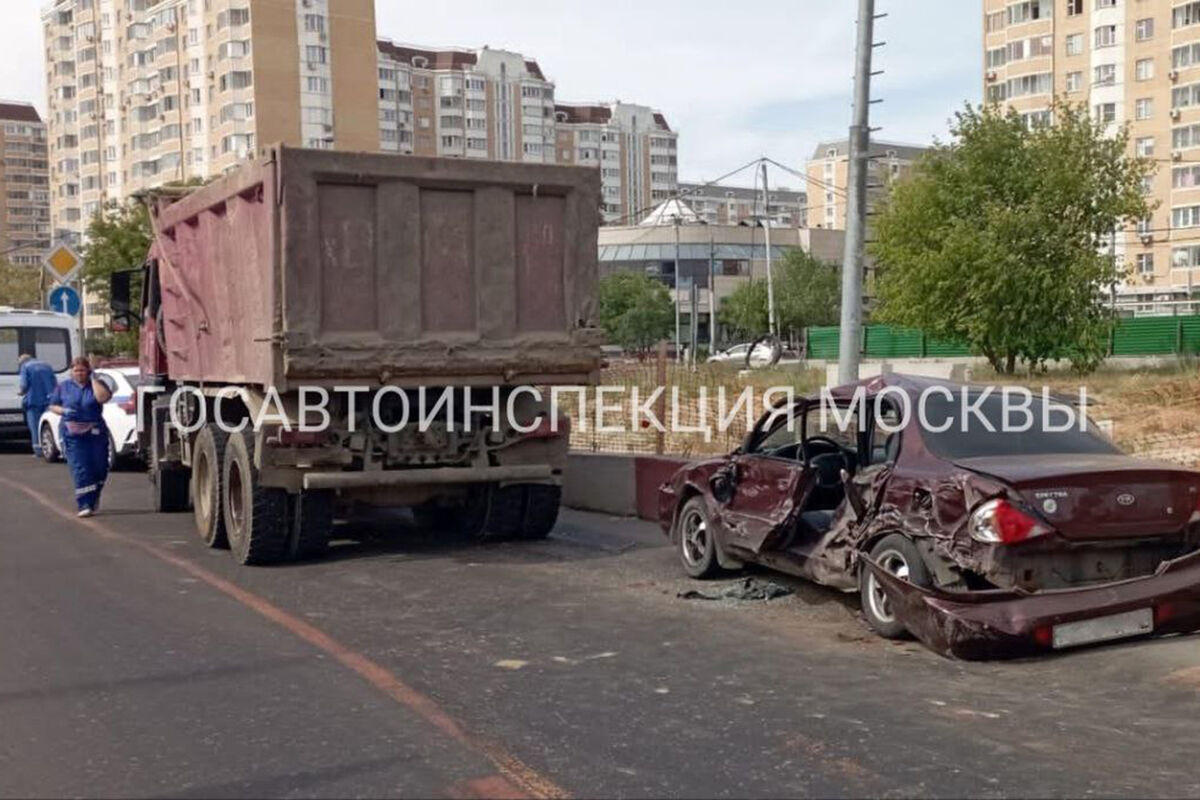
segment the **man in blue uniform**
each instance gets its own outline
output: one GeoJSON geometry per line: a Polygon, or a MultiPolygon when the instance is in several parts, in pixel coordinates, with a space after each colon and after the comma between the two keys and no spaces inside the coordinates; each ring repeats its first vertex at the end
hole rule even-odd
{"type": "Polygon", "coordinates": [[[36,457],[41,454],[39,430],[39,420],[50,404],[50,398],[56,386],[56,378],[53,369],[46,363],[28,354],[22,354],[19,358],[19,383],[18,392],[22,399],[22,405],[32,441],[33,452],[36,457]]]}
{"type": "Polygon", "coordinates": [[[108,433],[102,414],[102,407],[111,397],[111,391],[92,371],[90,363],[85,357],[72,360],[71,377],[59,384],[52,393],[50,409],[61,416],[60,436],[74,484],[79,517],[89,517],[99,509],[100,496],[108,475],[108,433]]]}

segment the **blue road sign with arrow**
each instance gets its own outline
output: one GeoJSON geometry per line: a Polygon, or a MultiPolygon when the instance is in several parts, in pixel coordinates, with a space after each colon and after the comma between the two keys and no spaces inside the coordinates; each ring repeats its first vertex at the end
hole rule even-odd
{"type": "Polygon", "coordinates": [[[68,314],[74,317],[81,311],[81,300],[78,292],[69,286],[59,286],[50,293],[48,300],[49,310],[68,314]]]}

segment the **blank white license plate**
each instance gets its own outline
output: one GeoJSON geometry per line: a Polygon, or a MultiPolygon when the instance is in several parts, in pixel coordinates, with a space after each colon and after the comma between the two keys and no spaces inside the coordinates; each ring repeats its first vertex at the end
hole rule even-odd
{"type": "Polygon", "coordinates": [[[1053,647],[1057,649],[1098,642],[1108,641],[1151,633],[1153,629],[1153,611],[1149,608],[1119,614],[1057,625],[1053,629],[1053,647]]]}
{"type": "Polygon", "coordinates": [[[21,414],[15,413],[8,413],[4,414],[0,414],[0,423],[4,423],[23,422],[25,417],[21,414]]]}

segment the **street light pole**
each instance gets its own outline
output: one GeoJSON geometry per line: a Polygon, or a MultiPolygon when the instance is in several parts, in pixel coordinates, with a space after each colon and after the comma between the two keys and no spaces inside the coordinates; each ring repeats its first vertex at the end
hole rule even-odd
{"type": "Polygon", "coordinates": [[[839,382],[843,384],[855,382],[859,379],[860,345],[862,318],[862,280],[866,209],[866,188],[870,133],[869,121],[871,65],[873,52],[874,0],[859,0],[857,27],[857,58],[855,80],[854,115],[849,137],[849,171],[840,329],[839,382]]]}
{"type": "Polygon", "coordinates": [[[716,354],[717,330],[717,318],[715,272],[715,242],[712,222],[708,224],[710,244],[709,261],[709,315],[710,319],[709,332],[709,356],[716,354]]]}
{"type": "Polygon", "coordinates": [[[675,247],[674,252],[674,280],[673,293],[674,297],[676,361],[680,360],[682,352],[681,330],[680,295],[681,278],[680,273],[680,217],[677,212],[674,218],[675,247]]]}

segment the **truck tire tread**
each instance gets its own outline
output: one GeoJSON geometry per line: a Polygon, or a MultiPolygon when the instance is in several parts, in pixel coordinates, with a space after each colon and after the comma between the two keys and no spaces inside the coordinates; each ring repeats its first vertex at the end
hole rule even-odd
{"type": "Polygon", "coordinates": [[[288,550],[288,558],[301,560],[315,558],[324,554],[328,547],[333,525],[335,499],[333,491],[306,491],[289,498],[292,509],[288,550]]]}
{"type": "Polygon", "coordinates": [[[224,517],[224,485],[223,480],[225,449],[230,435],[215,425],[205,425],[197,436],[192,474],[192,490],[193,506],[198,532],[203,542],[209,547],[215,549],[229,549],[224,517]],[[209,474],[212,482],[210,488],[197,485],[203,471],[196,468],[198,459],[210,460],[209,474]],[[201,514],[201,494],[207,488],[212,496],[209,505],[213,519],[203,520],[201,514]]]}
{"type": "Polygon", "coordinates": [[[288,554],[288,495],[284,489],[260,486],[258,472],[253,466],[250,444],[244,432],[229,436],[223,473],[226,527],[231,550],[236,560],[243,565],[264,565],[279,562],[288,554]],[[232,504],[239,501],[231,496],[236,488],[241,488],[243,495],[240,502],[245,513],[240,516],[231,512],[232,504]],[[240,472],[239,481],[245,481],[240,487],[229,479],[234,468],[240,472]]]}

